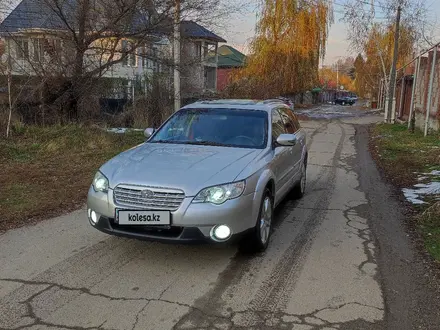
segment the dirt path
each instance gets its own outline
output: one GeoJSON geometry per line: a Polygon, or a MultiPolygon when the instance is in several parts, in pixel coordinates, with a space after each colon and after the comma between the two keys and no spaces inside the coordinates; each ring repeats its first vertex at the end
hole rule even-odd
{"type": "Polygon", "coordinates": [[[424,268],[405,233],[398,204],[382,181],[368,153],[365,125],[380,119],[366,115],[361,118],[307,121],[302,124],[308,132],[310,148],[307,195],[300,201],[285,200],[276,210],[276,223],[270,246],[266,253],[253,257],[242,255],[233,247],[181,246],[150,243],[107,236],[90,228],[83,210],[29,227],[9,231],[0,236],[0,329],[293,329],[298,330],[317,329],[440,329],[439,304],[424,275],[424,268]]]}

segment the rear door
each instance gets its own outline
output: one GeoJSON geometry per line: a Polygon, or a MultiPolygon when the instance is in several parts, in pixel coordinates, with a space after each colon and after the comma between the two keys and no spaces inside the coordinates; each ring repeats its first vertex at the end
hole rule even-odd
{"type": "Polygon", "coordinates": [[[279,135],[287,133],[285,126],[280,114],[277,109],[273,109],[271,114],[272,132],[272,145],[274,149],[273,168],[276,178],[275,187],[276,191],[276,195],[275,202],[276,203],[280,200],[289,187],[290,175],[290,166],[289,159],[291,148],[284,146],[276,146],[275,142],[279,136],[279,135]]]}

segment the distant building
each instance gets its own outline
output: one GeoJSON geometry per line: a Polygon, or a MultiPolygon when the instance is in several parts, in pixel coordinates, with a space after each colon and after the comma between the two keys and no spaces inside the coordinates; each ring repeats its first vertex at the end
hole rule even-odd
{"type": "Polygon", "coordinates": [[[196,99],[203,95],[203,93],[216,91],[217,79],[217,56],[212,56],[212,54],[216,54],[219,48],[218,45],[219,42],[227,42],[224,39],[193,21],[183,21],[181,24],[182,49],[181,54],[181,91],[182,101],[196,99]]]}
{"type": "MultiPolygon", "coordinates": [[[[12,76],[23,81],[30,81],[28,77],[52,76],[57,75],[68,77],[72,74],[64,63],[73,63],[70,57],[74,52],[69,27],[51,8],[45,1],[35,0],[22,0],[0,25],[0,55],[4,63],[9,62],[12,76]]],[[[126,50],[136,45],[136,49],[121,61],[110,66],[100,74],[96,75],[100,80],[107,79],[122,87],[111,91],[107,98],[118,99],[129,99],[133,97],[136,85],[139,80],[143,90],[147,89],[153,74],[160,73],[168,76],[172,87],[172,67],[164,63],[172,63],[172,31],[170,27],[153,31],[147,35],[137,36],[135,32],[143,27],[149,16],[139,12],[126,36],[112,37],[114,31],[107,31],[102,37],[94,42],[85,53],[83,66],[90,72],[109,59],[114,60],[121,58],[126,50]]],[[[227,41],[194,21],[182,21],[180,26],[181,34],[181,98],[190,98],[208,92],[215,92],[217,80],[217,57],[210,57],[209,54],[217,52],[218,43],[227,41]]],[[[75,22],[75,10],[65,10],[66,21],[75,22]]],[[[70,0],[65,3],[75,9],[79,0],[70,0]]],[[[98,9],[95,14],[99,16],[100,12],[98,9]]]]}
{"type": "MultiPolygon", "coordinates": [[[[415,82],[416,64],[415,59],[412,64],[405,67],[402,78],[398,79],[396,86],[396,118],[407,121],[410,120],[410,110],[412,97],[413,87],[415,85],[413,105],[414,109],[415,125],[424,131],[425,126],[427,109],[429,108],[428,123],[428,130],[440,131],[440,51],[437,50],[436,61],[434,68],[432,80],[432,88],[431,97],[429,100],[429,89],[434,58],[434,48],[428,52],[425,56],[421,56],[420,61],[420,66],[418,74],[415,82]]],[[[382,93],[382,98],[380,102],[383,107],[385,103],[386,93],[382,93]]]]}
{"type": "Polygon", "coordinates": [[[217,55],[218,59],[217,66],[217,90],[220,91],[224,90],[230,82],[231,76],[235,70],[242,68],[245,64],[246,56],[242,53],[236,49],[227,45],[223,45],[218,48],[217,55]]]}

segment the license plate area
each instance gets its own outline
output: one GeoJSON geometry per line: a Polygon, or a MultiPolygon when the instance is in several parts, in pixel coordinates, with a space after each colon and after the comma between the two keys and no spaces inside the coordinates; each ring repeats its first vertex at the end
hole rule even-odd
{"type": "Polygon", "coordinates": [[[170,211],[156,210],[137,210],[117,209],[115,217],[116,222],[120,225],[142,225],[154,227],[161,227],[168,228],[171,224],[171,216],[170,211]]]}

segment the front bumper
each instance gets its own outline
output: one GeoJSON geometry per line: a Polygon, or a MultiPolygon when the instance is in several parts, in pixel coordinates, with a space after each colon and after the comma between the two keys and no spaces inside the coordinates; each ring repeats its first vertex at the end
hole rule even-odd
{"type": "Polygon", "coordinates": [[[114,201],[112,188],[108,193],[95,192],[91,186],[88,195],[88,208],[96,212],[98,216],[98,220],[95,225],[91,220],[91,225],[97,229],[108,234],[145,240],[152,240],[156,241],[185,243],[194,242],[215,242],[210,236],[211,230],[214,226],[223,224],[228,226],[231,230],[232,236],[228,241],[238,238],[249,230],[255,226],[259,208],[259,204],[254,202],[254,192],[226,202],[220,205],[215,205],[207,203],[203,203],[191,204],[193,197],[187,197],[176,211],[171,212],[171,226],[125,225],[120,225],[115,222],[116,209],[134,209],[118,205],[114,201]]]}

